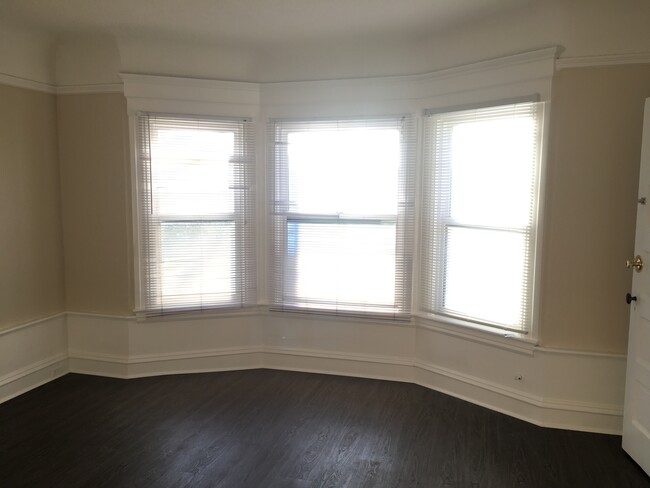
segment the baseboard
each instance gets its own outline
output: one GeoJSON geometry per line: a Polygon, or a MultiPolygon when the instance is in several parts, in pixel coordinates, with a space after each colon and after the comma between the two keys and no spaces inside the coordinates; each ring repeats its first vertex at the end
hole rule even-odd
{"type": "MultiPolygon", "coordinates": [[[[490,356],[513,354],[531,364],[521,368],[528,375],[531,367],[543,368],[546,360],[545,355],[555,355],[538,349],[535,354],[504,350],[502,345],[470,341],[472,349],[467,351],[473,354],[481,353],[487,359],[480,376],[469,374],[458,368],[452,369],[428,360],[371,354],[292,347],[284,347],[260,345],[157,354],[136,355],[102,354],[77,350],[70,350],[70,372],[123,378],[264,368],[408,382],[441,392],[526,421],[540,426],[620,435],[622,424],[622,409],[619,404],[594,401],[581,401],[575,398],[558,399],[528,392],[523,389],[510,386],[498,381],[499,369],[491,365],[490,356]]],[[[580,352],[573,353],[564,351],[561,358],[581,369],[594,362],[615,360],[624,366],[624,358],[580,352]]],[[[471,347],[459,337],[443,334],[434,340],[455,354],[464,355],[459,347],[471,347]]],[[[435,331],[429,330],[425,333],[435,335],[435,331]]],[[[576,389],[570,384],[566,390],[576,389]]]]}
{"type": "Polygon", "coordinates": [[[67,333],[65,318],[65,314],[61,313],[20,324],[4,330],[0,333],[0,396],[1,403],[68,373],[67,333]]]}
{"type": "Polygon", "coordinates": [[[528,422],[543,427],[620,435],[622,428],[622,409],[608,405],[589,404],[565,401],[546,401],[540,397],[528,395],[477,379],[464,377],[434,366],[420,363],[416,367],[414,383],[419,385],[484,407],[528,422]]]}
{"type": "Polygon", "coordinates": [[[84,353],[80,351],[70,351],[69,364],[70,372],[127,379],[143,377],[179,374],[229,371],[237,370],[264,368],[261,353],[261,348],[252,347],[250,348],[227,348],[216,350],[209,350],[170,354],[135,356],[131,357],[112,355],[103,355],[95,353],[84,353]]]}
{"type": "Polygon", "coordinates": [[[67,355],[63,355],[44,360],[18,371],[0,378],[0,403],[2,403],[67,374],[69,372],[67,355]]]}
{"type": "Polygon", "coordinates": [[[219,350],[194,353],[129,358],[113,356],[86,356],[72,351],[70,359],[70,371],[79,373],[128,379],[138,377],[265,368],[272,369],[367,378],[412,383],[453,396],[543,427],[612,434],[620,434],[622,427],[622,410],[616,406],[560,400],[550,401],[477,378],[470,377],[429,364],[379,356],[345,354],[314,350],[269,348],[260,347],[243,350],[219,350]]]}
{"type": "Polygon", "coordinates": [[[137,377],[264,368],[359,377],[414,383],[541,426],[613,434],[621,434],[625,356],[577,351],[560,351],[528,346],[520,348],[477,337],[464,337],[461,332],[450,333],[444,328],[401,325],[397,327],[381,323],[340,323],[328,319],[325,323],[313,317],[250,316],[185,320],[181,318],[157,323],[141,323],[134,318],[103,315],[65,314],[18,327],[0,335],[0,353],[12,351],[13,363],[0,372],[0,401],[4,401],[69,372],[129,379],[137,377]],[[318,350],[306,344],[327,346],[318,350]]]}

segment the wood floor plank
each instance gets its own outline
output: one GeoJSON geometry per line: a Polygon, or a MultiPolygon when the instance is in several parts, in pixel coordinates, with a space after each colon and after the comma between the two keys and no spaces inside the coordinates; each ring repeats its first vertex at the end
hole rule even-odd
{"type": "Polygon", "coordinates": [[[650,480],[620,448],[620,437],[542,428],[412,384],[271,370],[252,370],[218,373],[169,376],[123,380],[71,374],[0,405],[0,488],[43,487],[270,488],[482,487],[603,488],[650,487],[650,480]]]}

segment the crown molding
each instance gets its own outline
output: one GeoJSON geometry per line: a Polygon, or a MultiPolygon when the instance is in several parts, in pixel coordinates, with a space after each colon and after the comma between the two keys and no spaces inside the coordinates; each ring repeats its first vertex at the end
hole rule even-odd
{"type": "Polygon", "coordinates": [[[55,85],[20,77],[15,76],[4,73],[0,73],[0,84],[10,86],[21,88],[28,89],[50,94],[57,94],[57,89],[55,85]]]}
{"type": "Polygon", "coordinates": [[[56,95],[81,94],[92,94],[115,93],[124,93],[123,83],[106,83],[104,84],[71,85],[57,86],[56,89],[56,95]]]}
{"type": "Polygon", "coordinates": [[[167,76],[150,75],[129,73],[119,73],[124,83],[124,94],[128,98],[163,99],[181,99],[200,102],[213,103],[232,103],[236,101],[242,103],[259,103],[259,90],[260,84],[256,83],[227,81],[167,76]]]}
{"type": "Polygon", "coordinates": [[[617,54],[574,57],[558,58],[556,62],[556,68],[559,70],[564,69],[605,66],[635,64],[645,64],[650,63],[650,52],[642,52],[640,53],[617,54]]]}
{"type": "Polygon", "coordinates": [[[180,87],[192,89],[200,94],[198,99],[214,98],[216,92],[239,92],[243,99],[258,96],[261,89],[273,92],[278,89],[292,91],[296,89],[316,89],[325,86],[355,87],[361,85],[366,87],[370,84],[382,83],[409,89],[449,80],[453,85],[454,79],[467,78],[480,75],[485,72],[511,68],[536,62],[554,60],[556,70],[634,64],[650,64],[650,52],[566,57],[560,57],[561,48],[554,46],[547,48],[496,58],[438,70],[429,73],[400,76],[303,81],[265,82],[261,83],[225,81],[167,76],[159,76],[129,73],[119,73],[124,83],[81,84],[77,85],[58,85],[12,75],[0,72],[0,85],[12,86],[57,95],[80,94],[125,93],[124,84],[135,86],[147,85],[163,92],[169,92],[180,87]]]}
{"type": "Polygon", "coordinates": [[[127,73],[119,73],[124,85],[124,92],[127,102],[127,110],[130,115],[140,111],[155,112],[188,113],[201,115],[242,116],[256,117],[260,106],[260,85],[256,83],[215,80],[127,73]]]}
{"type": "Polygon", "coordinates": [[[75,94],[88,94],[111,93],[123,93],[123,83],[117,83],[94,84],[74,85],[57,85],[15,76],[4,73],[0,73],[0,85],[10,86],[32,90],[44,93],[60,95],[75,94]]]}
{"type": "MultiPolygon", "coordinates": [[[[529,95],[541,91],[542,98],[550,96],[550,83],[555,69],[554,65],[561,47],[553,46],[547,48],[500,57],[443,69],[421,74],[394,76],[307,81],[261,83],[262,97],[271,105],[311,103],[315,99],[328,102],[345,101],[349,102],[381,100],[418,100],[438,98],[441,105],[449,105],[449,95],[473,92],[520,83],[530,82],[524,93],[518,93],[509,96],[529,95]]],[[[488,98],[494,99],[495,95],[491,94],[488,98]]]]}

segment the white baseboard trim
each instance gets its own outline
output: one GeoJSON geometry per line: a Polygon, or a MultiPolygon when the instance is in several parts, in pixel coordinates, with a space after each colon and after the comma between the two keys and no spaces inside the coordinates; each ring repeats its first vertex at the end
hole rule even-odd
{"type": "Polygon", "coordinates": [[[1,403],[68,373],[68,354],[66,317],[65,313],[58,313],[48,317],[40,318],[3,329],[0,333],[0,398],[1,403]]]}
{"type": "Polygon", "coordinates": [[[545,400],[538,396],[529,395],[491,382],[463,375],[428,364],[417,363],[414,383],[528,422],[543,427],[620,435],[622,428],[622,408],[604,405],[556,400],[545,400]]]}
{"type": "Polygon", "coordinates": [[[427,362],[379,355],[355,354],[308,349],[255,346],[248,348],[229,348],[182,353],[128,357],[112,355],[84,354],[80,351],[70,351],[70,371],[79,373],[124,378],[133,378],[160,375],[226,371],[263,368],[406,382],[412,383],[450,395],[540,426],[573,430],[614,434],[620,434],[622,426],[622,410],[621,406],[556,399],[545,399],[540,396],[525,393],[482,378],[462,374],[427,362]]]}
{"type": "Polygon", "coordinates": [[[0,377],[0,404],[69,373],[67,353],[49,358],[43,360],[6,375],[0,377]]]}
{"type": "Polygon", "coordinates": [[[505,344],[437,327],[402,326],[397,328],[378,323],[322,323],[313,317],[287,319],[262,313],[256,316],[176,320],[152,324],[137,321],[135,317],[69,313],[38,320],[3,331],[0,335],[0,354],[7,353],[9,359],[0,370],[0,403],[70,372],[127,379],[138,377],[265,368],[408,382],[432,389],[541,426],[620,435],[622,428],[622,382],[625,366],[625,355],[559,350],[505,344]],[[512,371],[523,374],[523,381],[514,381],[512,371]],[[325,344],[327,350],[303,346],[325,344]],[[414,350],[403,346],[415,342],[414,350]]]}
{"type": "Polygon", "coordinates": [[[70,372],[127,379],[143,377],[177,374],[212,372],[262,368],[261,348],[257,347],[249,348],[227,348],[216,350],[197,351],[189,353],[179,353],[155,355],[144,355],[131,357],[105,354],[89,353],[71,350],[69,356],[70,372]]]}
{"type": "Polygon", "coordinates": [[[140,358],[93,357],[78,355],[70,357],[70,368],[72,372],[121,378],[132,378],[163,375],[265,368],[271,369],[408,382],[459,398],[540,426],[573,430],[614,434],[621,434],[622,409],[614,406],[582,403],[559,400],[546,401],[537,396],[527,395],[480,379],[466,376],[421,362],[414,364],[408,361],[378,356],[335,354],[311,350],[258,348],[244,351],[216,351],[208,353],[140,358]]]}

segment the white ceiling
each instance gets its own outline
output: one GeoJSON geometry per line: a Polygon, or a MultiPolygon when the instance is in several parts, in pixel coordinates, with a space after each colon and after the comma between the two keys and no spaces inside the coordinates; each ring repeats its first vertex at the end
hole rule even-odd
{"type": "Polygon", "coordinates": [[[507,10],[511,10],[540,0],[55,0],[1,0],[0,5],[0,18],[5,22],[34,27],[58,35],[72,35],[94,32],[172,40],[193,40],[208,43],[225,43],[254,48],[267,48],[270,44],[291,43],[361,38],[365,40],[401,37],[414,39],[428,36],[453,27],[507,10]]]}

